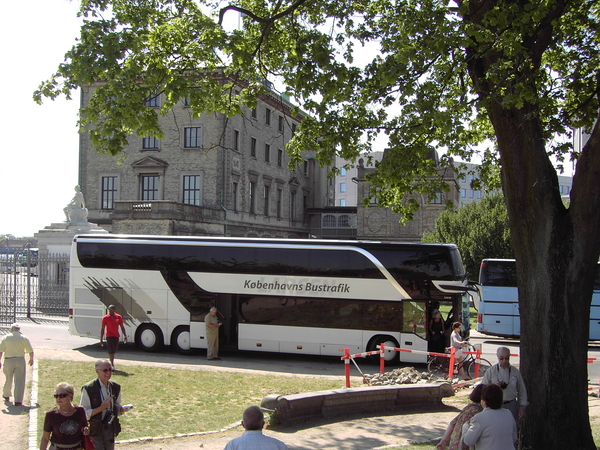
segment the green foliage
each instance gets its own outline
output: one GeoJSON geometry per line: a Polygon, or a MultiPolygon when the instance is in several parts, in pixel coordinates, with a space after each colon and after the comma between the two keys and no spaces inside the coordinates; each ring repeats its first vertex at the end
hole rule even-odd
{"type": "Polygon", "coordinates": [[[435,242],[454,243],[458,245],[470,280],[478,281],[481,260],[487,258],[514,258],[506,208],[504,198],[501,193],[494,193],[483,198],[478,202],[473,202],[455,211],[444,211],[435,222],[435,230],[422,238],[423,242],[435,242]]]}
{"type": "MultiPolygon", "coordinates": [[[[257,96],[266,91],[263,79],[277,80],[309,115],[288,146],[292,167],[305,149],[318,150],[317,159],[323,165],[330,164],[336,154],[351,161],[372,148],[378,135],[387,136],[388,156],[370,181],[377,187],[381,203],[409,216],[416,205],[402,201],[408,194],[421,193],[428,195],[439,190],[440,174],[425,159],[432,149],[442,149],[449,155],[468,161],[475,152],[484,152],[484,165],[496,163],[495,130],[488,119],[491,105],[529,110],[531,118],[541,123],[545,138],[558,137],[547,148],[561,162],[572,150],[569,137],[570,127],[592,125],[598,109],[596,73],[600,63],[597,2],[591,0],[507,2],[495,3],[493,8],[461,1],[458,7],[438,0],[403,1],[234,0],[225,7],[218,2],[183,0],[82,0],[80,15],[85,18],[80,37],[54,75],[40,85],[34,95],[35,101],[70,94],[80,86],[99,85],[89,105],[81,111],[80,122],[99,151],[118,154],[131,134],[162,136],[156,111],[143,105],[146,96],[162,92],[166,100],[158,114],[165,114],[182,97],[188,96],[195,115],[216,110],[231,116],[242,112],[242,106],[254,106],[257,96]],[[226,30],[221,22],[243,11],[242,27],[226,30]],[[487,57],[489,68],[469,66],[476,58],[487,57]],[[225,81],[213,75],[223,69],[225,81]],[[236,95],[233,85],[243,88],[236,95]]],[[[442,166],[448,167],[450,159],[441,159],[442,166]]]]}

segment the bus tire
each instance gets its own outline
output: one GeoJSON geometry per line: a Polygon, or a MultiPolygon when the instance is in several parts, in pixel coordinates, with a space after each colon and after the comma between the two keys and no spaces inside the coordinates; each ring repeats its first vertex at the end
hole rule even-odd
{"type": "MultiPolygon", "coordinates": [[[[378,351],[377,345],[378,347],[383,341],[385,348],[397,348],[399,347],[398,343],[395,338],[385,335],[378,335],[373,337],[369,343],[367,351],[378,351]]],[[[393,351],[390,352],[386,350],[385,355],[384,353],[385,364],[399,364],[399,352],[393,351]]],[[[375,364],[379,364],[381,355],[377,354],[369,357],[371,361],[375,364]]]]}
{"type": "Polygon", "coordinates": [[[139,347],[144,351],[149,352],[155,352],[159,351],[162,346],[163,340],[164,340],[162,332],[158,326],[154,324],[142,324],[137,328],[136,335],[136,342],[139,347]]]}
{"type": "Polygon", "coordinates": [[[180,354],[187,355],[192,354],[194,349],[191,348],[190,326],[185,325],[180,326],[176,327],[171,336],[171,346],[176,352],[180,354]]]}

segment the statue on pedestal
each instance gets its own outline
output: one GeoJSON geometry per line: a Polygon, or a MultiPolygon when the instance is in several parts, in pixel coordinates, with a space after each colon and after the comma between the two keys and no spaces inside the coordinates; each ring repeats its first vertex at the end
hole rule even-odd
{"type": "Polygon", "coordinates": [[[76,185],[75,190],[76,194],[71,201],[63,210],[65,214],[66,218],[66,222],[71,223],[87,223],[88,211],[85,207],[84,197],[80,189],[80,185],[76,185]]]}

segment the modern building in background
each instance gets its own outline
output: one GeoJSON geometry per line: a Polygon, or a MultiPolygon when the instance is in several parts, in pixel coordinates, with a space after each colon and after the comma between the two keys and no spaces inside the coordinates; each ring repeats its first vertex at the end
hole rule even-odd
{"type": "MultiPolygon", "coordinates": [[[[301,238],[309,237],[308,208],[333,206],[333,181],[327,178],[328,168],[319,167],[310,148],[303,154],[303,162],[292,170],[288,168],[289,159],[284,146],[291,138],[303,116],[292,113],[293,106],[286,97],[271,90],[269,94],[261,97],[255,109],[243,108],[243,114],[229,118],[220,113],[203,114],[197,119],[185,98],[165,116],[158,116],[164,138],[132,136],[119,159],[100,154],[92,147],[87,134],[82,134],[80,148],[80,185],[89,211],[88,220],[101,226],[112,233],[166,235],[198,235],[301,238]]],[[[147,99],[146,107],[160,109],[162,99],[160,95],[147,99]]],[[[83,105],[87,104],[95,87],[84,87],[81,92],[83,105]]],[[[219,73],[222,82],[229,81],[219,73]]]]}

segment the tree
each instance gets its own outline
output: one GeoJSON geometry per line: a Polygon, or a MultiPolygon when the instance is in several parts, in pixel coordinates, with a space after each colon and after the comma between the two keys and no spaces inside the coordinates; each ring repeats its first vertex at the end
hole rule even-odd
{"type": "Polygon", "coordinates": [[[452,2],[433,0],[233,0],[213,18],[205,13],[212,2],[196,0],[82,0],[81,14],[86,18],[79,39],[57,71],[35,94],[36,100],[66,94],[82,85],[100,85],[79,118],[100,150],[117,154],[130,134],[161,136],[154,111],[144,106],[143,98],[161,92],[167,100],[160,111],[165,115],[178,99],[187,95],[196,114],[214,110],[239,115],[242,105],[253,106],[256,96],[266,91],[262,81],[275,76],[308,114],[287,149],[296,157],[305,148],[317,149],[320,163],[330,162],[335,154],[351,160],[370,148],[378,134],[386,135],[388,154],[369,179],[380,205],[389,205],[408,219],[418,205],[403,200],[416,191],[433,196],[445,187],[427,154],[434,148],[446,150],[440,164],[449,166],[452,154],[467,160],[487,141],[494,143],[483,151],[484,168],[498,162],[518,269],[521,318],[521,366],[532,401],[522,426],[522,449],[594,449],[587,406],[587,351],[588,321],[595,268],[600,252],[600,126],[596,123],[599,107],[599,3],[594,0],[456,0],[452,2]],[[561,201],[556,170],[550,157],[558,161],[558,170],[569,159],[577,163],[568,208],[561,201]],[[570,142],[570,128],[584,127],[591,135],[583,148],[574,152],[570,142]],[[235,11],[244,13],[241,28],[226,31],[220,24],[235,11]],[[209,74],[223,66],[229,81],[223,83],[209,74]]]}
{"type": "Polygon", "coordinates": [[[477,281],[482,258],[505,258],[510,259],[514,258],[511,241],[510,230],[508,226],[508,216],[503,196],[499,193],[495,193],[481,199],[481,202],[472,202],[455,211],[451,210],[445,211],[436,219],[434,231],[422,237],[423,242],[437,242],[454,243],[458,245],[466,268],[469,279],[477,281]]]}

